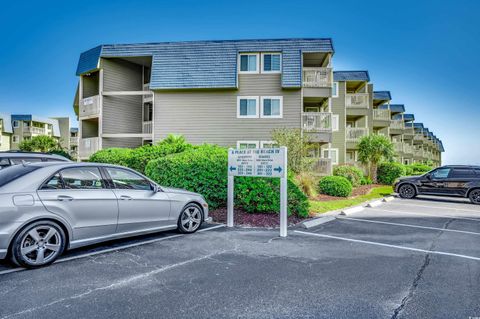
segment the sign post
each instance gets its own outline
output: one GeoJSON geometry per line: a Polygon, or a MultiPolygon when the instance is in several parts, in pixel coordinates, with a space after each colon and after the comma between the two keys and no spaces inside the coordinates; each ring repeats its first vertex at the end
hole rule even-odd
{"type": "Polygon", "coordinates": [[[280,237],[287,237],[287,147],[280,148],[239,149],[229,149],[228,158],[228,190],[227,213],[227,227],[233,227],[234,223],[234,176],[260,177],[280,178],[280,237]]]}

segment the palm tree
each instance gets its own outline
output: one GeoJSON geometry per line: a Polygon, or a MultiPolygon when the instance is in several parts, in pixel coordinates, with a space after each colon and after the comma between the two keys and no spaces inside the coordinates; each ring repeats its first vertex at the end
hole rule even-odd
{"type": "Polygon", "coordinates": [[[362,137],[359,143],[359,147],[358,154],[359,160],[364,164],[368,166],[369,174],[370,179],[375,183],[377,182],[377,170],[378,164],[382,161],[389,161],[393,160],[395,153],[393,144],[388,138],[383,135],[374,134],[362,137]]]}

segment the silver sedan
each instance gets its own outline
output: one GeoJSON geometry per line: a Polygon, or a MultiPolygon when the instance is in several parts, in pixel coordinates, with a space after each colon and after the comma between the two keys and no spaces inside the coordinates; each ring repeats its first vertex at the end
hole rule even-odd
{"type": "Polygon", "coordinates": [[[184,190],[162,187],[135,171],[124,167],[103,164],[87,163],[36,163],[13,166],[0,171],[0,260],[9,256],[15,264],[31,268],[43,266],[52,263],[66,250],[114,239],[167,230],[177,229],[183,233],[192,233],[199,229],[204,221],[209,221],[207,203],[201,195],[184,190]]]}

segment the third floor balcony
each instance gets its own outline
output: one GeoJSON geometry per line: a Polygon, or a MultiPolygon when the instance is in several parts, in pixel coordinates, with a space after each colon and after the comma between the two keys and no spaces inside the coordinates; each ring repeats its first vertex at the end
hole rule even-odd
{"type": "Polygon", "coordinates": [[[360,127],[347,127],[346,130],[346,142],[352,142],[356,143],[360,141],[362,137],[367,136],[368,134],[368,128],[360,127]]]}
{"type": "Polygon", "coordinates": [[[369,107],[369,94],[367,93],[347,93],[345,96],[345,105],[347,108],[364,109],[368,109],[369,107]]]}
{"type": "Polygon", "coordinates": [[[100,97],[99,95],[95,95],[90,97],[84,98],[80,100],[79,109],[79,117],[82,118],[87,118],[98,117],[100,113],[101,106],[100,105],[100,97]]]}

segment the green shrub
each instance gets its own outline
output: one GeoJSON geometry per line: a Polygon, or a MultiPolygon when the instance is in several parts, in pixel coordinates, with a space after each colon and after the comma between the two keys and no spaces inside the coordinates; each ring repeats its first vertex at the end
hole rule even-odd
{"type": "Polygon", "coordinates": [[[317,178],[316,178],[311,174],[305,172],[297,175],[294,179],[297,186],[301,189],[303,193],[309,197],[314,197],[316,194],[316,190],[317,178]]]}
{"type": "Polygon", "coordinates": [[[352,190],[352,186],[348,179],[344,177],[340,176],[327,176],[322,178],[319,182],[318,188],[320,193],[332,196],[343,197],[347,197],[351,194],[352,190]]]}
{"type": "Polygon", "coordinates": [[[161,142],[157,145],[147,145],[137,148],[133,150],[129,159],[128,164],[129,167],[143,173],[145,172],[145,168],[149,161],[172,154],[180,153],[192,147],[190,144],[184,143],[169,144],[161,142]]]}
{"type": "Polygon", "coordinates": [[[363,178],[362,176],[361,185],[369,185],[373,184],[373,182],[369,177],[365,176],[363,178]]]}
{"type": "Polygon", "coordinates": [[[354,166],[350,165],[339,165],[334,168],[333,173],[334,176],[341,176],[346,178],[351,183],[353,187],[357,187],[361,185],[361,183],[363,176],[363,172],[358,168],[354,166]]]}
{"type": "Polygon", "coordinates": [[[387,185],[392,185],[395,181],[398,178],[406,175],[406,170],[404,166],[402,164],[394,162],[384,162],[379,165],[377,171],[377,178],[379,183],[387,185]]]}
{"type": "Polygon", "coordinates": [[[412,163],[414,164],[407,165],[405,166],[406,170],[406,175],[422,175],[432,170],[433,169],[431,166],[420,163],[412,163]]]}
{"type": "Polygon", "coordinates": [[[90,156],[89,162],[104,163],[114,164],[117,165],[128,166],[132,152],[132,150],[127,148],[107,148],[109,149],[104,149],[97,152],[90,156]]]}

